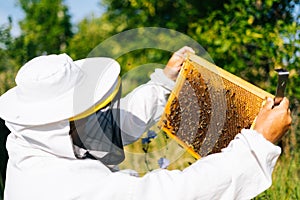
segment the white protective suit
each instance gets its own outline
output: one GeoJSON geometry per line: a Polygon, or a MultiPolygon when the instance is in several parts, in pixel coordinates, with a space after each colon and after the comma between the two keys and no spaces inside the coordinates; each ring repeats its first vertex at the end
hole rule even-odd
{"type": "MultiPolygon", "coordinates": [[[[271,184],[271,175],[277,159],[281,152],[280,148],[267,141],[262,135],[252,130],[243,130],[222,153],[214,154],[201,159],[182,171],[156,170],[147,174],[143,177],[136,177],[120,172],[112,172],[98,160],[86,159],[77,159],[74,154],[69,133],[70,128],[69,121],[65,120],[60,122],[36,126],[23,126],[7,122],[6,123],[11,132],[7,140],[7,146],[9,157],[5,190],[5,200],[109,200],[142,200],[159,200],[218,199],[228,200],[233,199],[250,199],[267,189],[271,184]]],[[[122,128],[124,132],[123,139],[124,144],[131,143],[141,135],[129,135],[138,132],[129,130],[135,129],[142,133],[145,128],[151,126],[155,120],[159,118],[166,101],[166,97],[169,93],[174,83],[163,76],[162,70],[156,70],[148,83],[138,88],[122,100],[121,108],[127,111],[122,113],[122,128]]]]}

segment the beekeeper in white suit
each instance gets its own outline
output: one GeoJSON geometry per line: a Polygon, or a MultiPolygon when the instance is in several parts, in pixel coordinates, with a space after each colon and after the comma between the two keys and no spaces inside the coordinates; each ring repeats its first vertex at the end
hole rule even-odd
{"type": "Polygon", "coordinates": [[[33,59],[24,65],[19,71],[16,77],[16,86],[0,97],[0,117],[4,119],[11,132],[7,139],[7,148],[9,155],[5,188],[5,200],[66,200],[77,199],[92,200],[133,199],[137,200],[196,199],[250,199],[267,189],[271,184],[271,175],[277,159],[281,152],[280,148],[273,144],[287,131],[291,122],[288,99],[284,98],[279,106],[272,108],[274,103],[272,99],[268,99],[258,116],[254,130],[243,129],[222,153],[214,154],[201,159],[182,171],[157,170],[149,173],[142,177],[135,177],[115,170],[114,166],[123,160],[124,156],[122,147],[138,138],[143,130],[159,117],[166,102],[166,96],[171,90],[183,60],[182,55],[193,50],[188,47],[183,47],[172,56],[164,70],[156,70],[151,76],[151,80],[146,84],[138,88],[119,102],[118,100],[120,84],[119,74],[120,68],[117,62],[109,58],[91,58],[73,62],[67,54],[42,56],[33,59]]]}

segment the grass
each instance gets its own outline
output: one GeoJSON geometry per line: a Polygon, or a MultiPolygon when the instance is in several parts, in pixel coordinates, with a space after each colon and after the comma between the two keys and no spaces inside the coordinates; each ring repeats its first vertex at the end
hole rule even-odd
{"type": "Polygon", "coordinates": [[[263,193],[254,199],[257,200],[296,200],[300,199],[300,178],[299,157],[300,155],[299,150],[292,155],[288,156],[289,155],[283,155],[279,160],[274,170],[273,177],[273,183],[271,187],[263,193]]]}
{"type": "Polygon", "coordinates": [[[293,120],[292,125],[290,130],[282,140],[281,144],[283,152],[276,165],[273,174],[273,183],[271,187],[263,193],[254,199],[257,200],[296,200],[300,199],[300,148],[299,144],[300,140],[299,135],[300,137],[300,124],[299,122],[300,108],[298,105],[297,109],[292,110],[292,116],[293,120]]]}

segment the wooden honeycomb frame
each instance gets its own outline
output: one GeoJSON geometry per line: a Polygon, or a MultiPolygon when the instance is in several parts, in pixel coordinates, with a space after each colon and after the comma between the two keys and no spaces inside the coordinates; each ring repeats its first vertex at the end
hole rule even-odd
{"type": "Polygon", "coordinates": [[[195,55],[189,55],[182,68],[173,90],[170,95],[161,119],[159,125],[166,134],[175,140],[197,159],[212,153],[219,152],[222,148],[226,147],[233,138],[240,132],[242,128],[250,128],[261,107],[262,103],[266,97],[274,97],[273,95],[228,72],[202,58],[195,55]]]}

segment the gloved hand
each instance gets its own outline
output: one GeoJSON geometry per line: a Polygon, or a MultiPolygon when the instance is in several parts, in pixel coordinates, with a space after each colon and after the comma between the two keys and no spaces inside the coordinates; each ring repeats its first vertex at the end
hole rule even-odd
{"type": "Polygon", "coordinates": [[[192,47],[184,46],[174,53],[169,60],[164,70],[165,75],[172,80],[175,81],[178,75],[184,61],[187,56],[188,53],[193,53],[194,55],[195,51],[191,48],[192,47]]]}
{"type": "Polygon", "coordinates": [[[278,106],[273,107],[274,103],[274,101],[272,98],[268,98],[265,103],[262,107],[256,119],[253,129],[260,133],[268,140],[273,143],[275,143],[282,138],[283,135],[287,132],[291,125],[292,120],[291,115],[291,113],[289,107],[289,101],[285,96],[278,106]]]}

